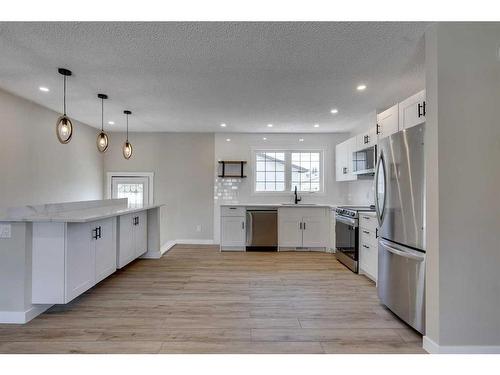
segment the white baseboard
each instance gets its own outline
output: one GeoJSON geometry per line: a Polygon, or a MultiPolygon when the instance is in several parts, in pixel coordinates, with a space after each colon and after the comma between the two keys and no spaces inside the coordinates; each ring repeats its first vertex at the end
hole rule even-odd
{"type": "Polygon", "coordinates": [[[467,346],[441,346],[436,343],[428,337],[424,335],[423,340],[423,349],[432,354],[500,354],[500,346],[477,346],[473,345],[467,346]]]}
{"type": "Polygon", "coordinates": [[[161,256],[171,249],[177,243],[174,241],[167,241],[166,243],[161,246],[160,251],[161,256]]]}
{"type": "Polygon", "coordinates": [[[214,244],[214,240],[212,239],[179,239],[175,240],[176,245],[177,244],[183,244],[202,245],[212,245],[214,244]]]}
{"type": "Polygon", "coordinates": [[[33,305],[31,308],[25,311],[0,311],[0,323],[5,324],[25,324],[51,307],[53,305],[33,305]]]}

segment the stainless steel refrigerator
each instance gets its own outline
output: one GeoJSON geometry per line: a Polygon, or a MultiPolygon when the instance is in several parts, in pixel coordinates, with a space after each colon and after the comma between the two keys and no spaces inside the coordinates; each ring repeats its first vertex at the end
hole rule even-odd
{"type": "Polygon", "coordinates": [[[424,138],[425,124],[421,124],[393,134],[379,141],[379,151],[375,177],[376,207],[379,224],[378,259],[378,295],[382,302],[399,317],[419,332],[424,333],[425,327],[425,262],[424,219],[425,190],[424,171],[424,138]]]}

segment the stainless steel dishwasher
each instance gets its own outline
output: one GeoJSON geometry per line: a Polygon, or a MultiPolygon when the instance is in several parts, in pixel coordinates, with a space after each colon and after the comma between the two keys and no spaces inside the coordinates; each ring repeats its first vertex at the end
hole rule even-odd
{"type": "Polygon", "coordinates": [[[278,247],[277,218],[277,209],[247,209],[246,214],[246,251],[277,251],[278,247]]]}

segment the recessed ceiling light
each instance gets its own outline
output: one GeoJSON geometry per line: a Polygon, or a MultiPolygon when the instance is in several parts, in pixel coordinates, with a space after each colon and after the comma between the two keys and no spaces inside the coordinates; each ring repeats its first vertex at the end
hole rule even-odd
{"type": "Polygon", "coordinates": [[[263,137],[262,140],[265,141],[268,139],[265,137],[263,137]]]}
{"type": "Polygon", "coordinates": [[[318,124],[314,124],[314,125],[315,128],[319,128],[320,125],[318,124]]]}
{"type": "Polygon", "coordinates": [[[337,114],[338,113],[338,109],[331,109],[330,113],[331,112],[333,114],[337,114]]]}
{"type": "Polygon", "coordinates": [[[116,123],[113,121],[108,121],[109,126],[110,125],[114,125],[116,123]]]}
{"type": "Polygon", "coordinates": [[[39,90],[43,92],[49,92],[50,90],[49,88],[41,86],[40,88],[39,86],[39,90]]]}
{"type": "Polygon", "coordinates": [[[232,140],[229,138],[227,138],[226,141],[229,142],[232,140]]]}
{"type": "Polygon", "coordinates": [[[267,127],[272,128],[273,126],[273,124],[269,123],[271,124],[267,124],[267,127]]]}
{"type": "Polygon", "coordinates": [[[299,142],[303,142],[304,140],[305,139],[301,138],[300,137],[299,142]]]}
{"type": "Polygon", "coordinates": [[[225,127],[228,126],[224,123],[221,123],[220,125],[221,127],[225,127]]]}
{"type": "Polygon", "coordinates": [[[357,90],[360,91],[362,91],[366,89],[367,87],[366,85],[362,84],[361,84],[357,86],[357,90]]]}

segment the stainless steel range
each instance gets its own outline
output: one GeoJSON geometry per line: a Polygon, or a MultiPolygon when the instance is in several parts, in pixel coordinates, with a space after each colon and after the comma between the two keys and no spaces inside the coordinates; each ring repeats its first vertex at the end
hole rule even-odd
{"type": "Polygon", "coordinates": [[[359,238],[359,212],[375,211],[375,206],[340,206],[335,209],[336,214],[335,237],[336,258],[354,272],[358,274],[359,252],[358,248],[359,238]]]}

